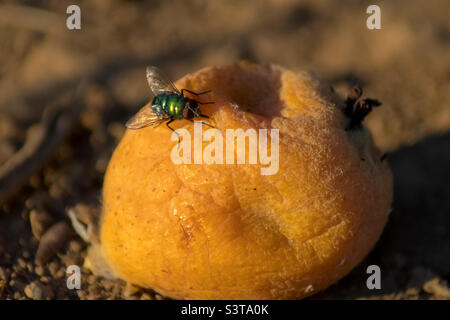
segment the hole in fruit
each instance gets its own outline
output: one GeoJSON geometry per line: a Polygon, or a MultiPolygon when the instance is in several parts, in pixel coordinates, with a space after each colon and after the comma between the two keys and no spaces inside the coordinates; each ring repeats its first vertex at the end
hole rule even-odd
{"type": "Polygon", "coordinates": [[[275,117],[280,115],[284,105],[279,96],[281,85],[280,72],[276,69],[265,66],[261,66],[248,68],[245,64],[226,66],[215,69],[211,79],[207,82],[213,93],[215,101],[217,105],[231,103],[238,106],[241,110],[266,117],[275,117]]]}

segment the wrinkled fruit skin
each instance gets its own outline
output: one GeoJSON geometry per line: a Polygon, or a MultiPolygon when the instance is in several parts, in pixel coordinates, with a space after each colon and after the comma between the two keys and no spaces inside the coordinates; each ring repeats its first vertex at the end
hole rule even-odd
{"type": "MultiPolygon", "coordinates": [[[[212,94],[199,99],[216,101],[215,105],[204,105],[201,110],[213,119],[215,127],[221,130],[228,128],[279,128],[279,172],[274,175],[260,175],[261,165],[174,164],[169,155],[178,142],[170,140],[171,132],[164,125],[126,132],[109,163],[103,187],[104,213],[100,233],[102,255],[117,276],[136,285],[153,289],[172,298],[185,299],[284,299],[303,298],[326,288],[344,276],[366,256],[378,239],[387,220],[392,200],[392,176],[388,166],[374,146],[369,132],[364,127],[346,132],[348,120],[341,111],[342,101],[327,87],[307,74],[297,74],[275,66],[263,66],[243,62],[235,65],[202,69],[177,81],[177,87],[197,91],[212,90],[212,94]]],[[[193,124],[185,120],[172,122],[174,128],[186,128],[193,134],[193,124]]]]}

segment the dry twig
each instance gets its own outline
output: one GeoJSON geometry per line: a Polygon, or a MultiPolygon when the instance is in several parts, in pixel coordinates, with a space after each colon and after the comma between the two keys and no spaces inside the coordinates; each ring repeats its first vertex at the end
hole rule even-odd
{"type": "Polygon", "coordinates": [[[80,94],[82,84],[78,88],[64,94],[56,102],[46,107],[40,122],[32,126],[28,129],[25,142],[22,148],[0,167],[0,206],[4,203],[27,182],[29,177],[42,167],[45,162],[55,149],[67,137],[76,121],[78,121],[79,115],[83,106],[80,100],[80,94]]]}

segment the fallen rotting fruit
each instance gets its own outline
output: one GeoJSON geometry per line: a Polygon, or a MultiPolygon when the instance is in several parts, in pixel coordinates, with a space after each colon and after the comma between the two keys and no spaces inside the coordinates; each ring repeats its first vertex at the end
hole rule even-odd
{"type": "MultiPolygon", "coordinates": [[[[200,101],[215,101],[213,105],[203,105],[202,112],[209,116],[215,128],[203,128],[205,134],[207,130],[220,130],[225,137],[226,129],[256,130],[267,129],[269,149],[276,153],[275,128],[278,132],[278,154],[272,154],[272,161],[278,156],[278,169],[267,175],[260,170],[270,165],[257,158],[256,165],[250,161],[248,137],[245,146],[235,147],[233,155],[245,151],[244,164],[208,163],[194,159],[195,143],[194,124],[186,120],[172,122],[174,130],[186,129],[193,141],[189,147],[193,157],[190,164],[173,162],[173,153],[187,151],[187,147],[177,148],[177,140],[164,125],[126,131],[108,166],[103,189],[103,215],[100,228],[101,254],[115,275],[138,286],[153,289],[166,296],[181,299],[286,299],[303,298],[326,288],[347,274],[367,255],[381,234],[388,217],[392,200],[392,176],[388,165],[374,145],[369,131],[345,114],[346,103],[328,86],[305,73],[298,74],[276,66],[244,62],[232,65],[206,68],[186,76],[177,82],[175,86],[196,92],[213,91],[196,99],[200,101]]],[[[204,153],[212,142],[204,139],[200,148],[204,153]]]]}

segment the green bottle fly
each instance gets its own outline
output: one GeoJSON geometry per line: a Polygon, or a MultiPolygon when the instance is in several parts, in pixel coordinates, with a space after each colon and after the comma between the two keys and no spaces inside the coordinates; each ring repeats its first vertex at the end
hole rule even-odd
{"type": "MultiPolygon", "coordinates": [[[[170,80],[164,77],[159,69],[155,67],[147,67],[147,81],[154,96],[151,108],[145,108],[140,111],[126,123],[126,127],[130,129],[138,129],[150,126],[157,126],[165,121],[168,128],[177,134],[180,143],[180,136],[174,129],[169,126],[174,120],[187,119],[194,122],[193,118],[197,117],[210,118],[200,112],[199,104],[211,104],[214,102],[201,102],[184,96],[185,91],[196,96],[211,92],[207,91],[198,93],[185,89],[178,90],[170,80]]],[[[209,123],[201,122],[201,123],[212,127],[209,123]]]]}

